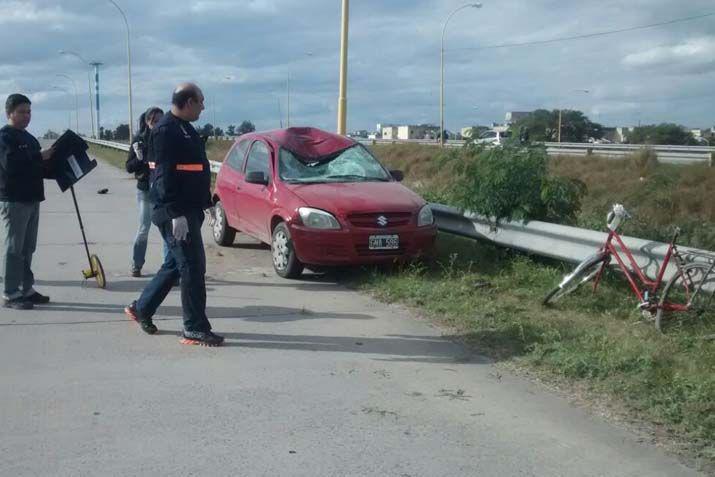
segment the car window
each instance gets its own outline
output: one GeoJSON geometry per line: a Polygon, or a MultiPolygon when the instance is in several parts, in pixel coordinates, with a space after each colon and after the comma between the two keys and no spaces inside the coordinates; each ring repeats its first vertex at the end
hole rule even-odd
{"type": "Polygon", "coordinates": [[[341,152],[336,156],[327,161],[321,162],[307,163],[300,160],[288,150],[280,149],[279,170],[281,179],[290,182],[353,182],[376,181],[390,181],[390,176],[378,161],[362,145],[356,145],[341,152]]]}
{"type": "Polygon", "coordinates": [[[252,146],[247,159],[245,173],[247,174],[251,172],[264,172],[270,179],[270,152],[266,144],[257,140],[252,146]]]}
{"type": "Polygon", "coordinates": [[[232,168],[238,171],[242,168],[246,152],[250,144],[248,140],[241,141],[232,148],[226,160],[227,164],[232,168]]]}

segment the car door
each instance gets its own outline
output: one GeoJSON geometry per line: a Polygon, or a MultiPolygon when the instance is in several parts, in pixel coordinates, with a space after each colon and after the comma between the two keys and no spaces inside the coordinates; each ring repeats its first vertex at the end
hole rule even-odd
{"type": "Polygon", "coordinates": [[[222,202],[229,224],[235,228],[240,228],[240,215],[237,209],[238,204],[237,199],[237,195],[240,188],[243,183],[243,174],[242,170],[246,153],[250,145],[250,140],[244,140],[236,142],[227,155],[222,168],[219,180],[216,185],[217,192],[222,202]]]}
{"type": "Polygon", "coordinates": [[[246,158],[242,184],[237,196],[238,205],[246,231],[255,237],[267,243],[271,240],[269,228],[274,189],[272,169],[273,156],[271,148],[263,141],[257,140],[253,142],[246,158]],[[245,177],[252,172],[263,172],[269,179],[268,186],[260,184],[252,184],[245,182],[245,177]]]}

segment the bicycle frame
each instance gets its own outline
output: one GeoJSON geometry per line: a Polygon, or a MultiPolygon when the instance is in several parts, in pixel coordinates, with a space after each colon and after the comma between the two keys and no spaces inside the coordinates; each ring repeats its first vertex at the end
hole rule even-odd
{"type": "MultiPolygon", "coordinates": [[[[650,299],[655,296],[662,283],[665,272],[672,258],[674,258],[679,269],[682,267],[682,262],[679,257],[675,243],[675,237],[670,243],[663,262],[658,271],[656,280],[652,280],[645,276],[645,275],[635,260],[632,253],[623,241],[617,232],[613,230],[609,230],[609,235],[601,251],[606,253],[609,257],[614,257],[625,276],[633,292],[638,298],[640,303],[644,305],[650,305],[650,299]],[[629,262],[630,268],[618,252],[618,248],[613,243],[614,239],[621,251],[629,262]],[[641,286],[636,283],[637,278],[640,282],[641,286]],[[646,297],[641,289],[645,289],[646,297]]],[[[595,279],[594,286],[594,293],[597,288],[603,273],[610,260],[605,260],[595,279]]],[[[669,304],[666,307],[671,311],[687,311],[688,305],[669,304]]]]}

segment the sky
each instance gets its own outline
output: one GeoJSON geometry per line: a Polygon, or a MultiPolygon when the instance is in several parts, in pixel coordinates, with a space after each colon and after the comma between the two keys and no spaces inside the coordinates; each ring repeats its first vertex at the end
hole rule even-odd
{"type": "MultiPolygon", "coordinates": [[[[483,0],[483,7],[460,10],[447,24],[445,40],[445,121],[449,130],[504,121],[505,112],[563,108],[583,110],[592,120],[611,126],[674,122],[690,127],[715,126],[715,16],[659,27],[585,39],[519,47],[483,48],[491,45],[537,41],[633,27],[715,12],[714,0],[596,0],[483,0]]],[[[206,94],[206,109],[198,123],[212,123],[224,127],[250,119],[260,131],[286,125],[290,77],[290,124],[335,130],[337,121],[341,0],[116,0],[127,16],[131,31],[133,106],[134,118],[151,105],[168,108],[173,87],[181,81],[196,81],[206,94]]],[[[75,83],[78,90],[79,130],[86,133],[90,128],[87,68],[77,57],[59,54],[59,50],[74,51],[89,61],[101,61],[100,78],[101,125],[110,129],[128,121],[126,28],[118,11],[108,0],[0,0],[0,96],[16,92],[27,93],[33,102],[33,120],[29,130],[39,136],[49,129],[75,128],[75,83]]],[[[439,124],[440,44],[444,24],[450,13],[467,2],[463,0],[352,0],[350,14],[347,130],[374,130],[377,124],[439,124]]]]}

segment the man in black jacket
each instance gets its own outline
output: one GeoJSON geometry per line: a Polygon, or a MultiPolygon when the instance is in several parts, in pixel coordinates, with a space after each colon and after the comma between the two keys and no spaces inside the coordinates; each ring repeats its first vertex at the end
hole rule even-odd
{"type": "Polygon", "coordinates": [[[149,334],[155,334],[157,329],[152,321],[152,317],[171,289],[176,278],[180,277],[184,327],[181,343],[195,345],[220,346],[224,338],[211,332],[211,326],[206,316],[206,294],[205,281],[206,261],[201,232],[205,209],[211,208],[211,173],[203,141],[190,123],[197,120],[203,108],[204,97],[197,85],[186,83],[178,86],[173,94],[171,111],[162,117],[151,132],[151,153],[156,165],[155,176],[150,189],[150,197],[153,204],[152,220],[159,229],[171,252],[160,269],[142,293],[139,299],[125,308],[125,313],[140,324],[143,331],[149,334]]]}
{"type": "Polygon", "coordinates": [[[42,164],[52,156],[52,149],[41,150],[40,145],[36,138],[26,131],[31,119],[31,102],[25,95],[13,94],[7,98],[5,108],[9,124],[0,129],[0,221],[4,230],[4,305],[10,308],[22,310],[33,308],[34,304],[49,303],[49,297],[42,295],[33,289],[34,277],[31,268],[32,256],[36,248],[39,222],[39,203],[45,200],[43,180],[46,168],[42,164]]]}

